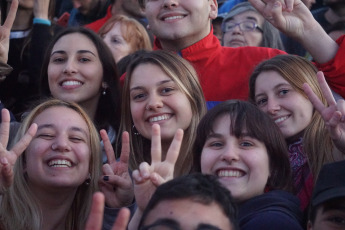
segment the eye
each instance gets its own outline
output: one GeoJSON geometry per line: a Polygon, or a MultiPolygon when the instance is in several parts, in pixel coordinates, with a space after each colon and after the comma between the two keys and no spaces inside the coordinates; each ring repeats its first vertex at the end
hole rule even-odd
{"type": "Polygon", "coordinates": [[[53,134],[43,133],[42,134],[38,134],[37,137],[42,139],[49,140],[53,139],[54,137],[54,135],[53,134]]]}
{"type": "Polygon", "coordinates": [[[249,147],[253,146],[253,143],[249,141],[244,141],[246,140],[240,142],[240,146],[245,147],[249,147]]]}
{"type": "Polygon", "coordinates": [[[91,60],[85,57],[83,57],[78,60],[83,63],[88,62],[91,60]]]}
{"type": "Polygon", "coordinates": [[[290,91],[286,89],[283,89],[279,91],[279,95],[284,95],[288,93],[290,91]]]}
{"type": "Polygon", "coordinates": [[[52,62],[55,63],[62,63],[66,60],[64,58],[60,57],[55,57],[57,58],[52,58],[52,62]]]}
{"type": "Polygon", "coordinates": [[[133,100],[138,101],[142,100],[145,96],[145,94],[143,93],[137,93],[139,94],[135,94],[133,97],[133,100]]]}
{"type": "Polygon", "coordinates": [[[71,141],[76,143],[77,142],[84,142],[83,138],[76,136],[71,136],[70,139],[71,141]]]}
{"type": "Polygon", "coordinates": [[[162,92],[162,93],[167,94],[173,91],[175,89],[167,87],[163,89],[162,92]]]}
{"type": "Polygon", "coordinates": [[[258,106],[262,106],[267,102],[267,98],[260,98],[258,99],[257,99],[256,103],[258,106]]]}
{"type": "Polygon", "coordinates": [[[328,218],[327,219],[327,220],[334,223],[338,225],[345,225],[345,219],[343,217],[337,216],[332,216],[328,218]]]}

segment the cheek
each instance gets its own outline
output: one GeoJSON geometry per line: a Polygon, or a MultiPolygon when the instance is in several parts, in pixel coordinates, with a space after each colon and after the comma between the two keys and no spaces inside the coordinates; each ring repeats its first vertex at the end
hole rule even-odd
{"type": "Polygon", "coordinates": [[[215,163],[215,155],[210,152],[206,150],[203,150],[201,154],[200,164],[201,172],[206,174],[210,174],[214,163],[215,163]]]}

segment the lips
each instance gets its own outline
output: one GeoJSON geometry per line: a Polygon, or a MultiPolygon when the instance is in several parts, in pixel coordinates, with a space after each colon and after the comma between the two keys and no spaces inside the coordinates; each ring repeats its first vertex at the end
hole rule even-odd
{"type": "Polygon", "coordinates": [[[222,170],[218,170],[216,174],[217,174],[218,177],[231,177],[236,178],[241,177],[245,175],[245,172],[241,171],[243,170],[235,169],[220,169],[222,170]]]}
{"type": "Polygon", "coordinates": [[[182,19],[186,17],[186,14],[179,12],[170,12],[168,13],[164,13],[160,15],[162,16],[158,17],[163,21],[167,22],[171,22],[176,21],[182,19]]]}
{"type": "Polygon", "coordinates": [[[80,81],[76,80],[66,80],[61,82],[60,83],[60,84],[63,88],[68,89],[73,89],[78,87],[84,84],[80,81]]]}
{"type": "Polygon", "coordinates": [[[275,118],[273,119],[276,124],[279,124],[285,121],[285,120],[289,118],[288,114],[287,116],[282,116],[278,118],[275,118]]]}

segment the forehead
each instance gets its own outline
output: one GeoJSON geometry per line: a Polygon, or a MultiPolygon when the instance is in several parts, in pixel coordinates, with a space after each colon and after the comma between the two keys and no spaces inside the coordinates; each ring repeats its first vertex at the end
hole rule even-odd
{"type": "Polygon", "coordinates": [[[142,63],[144,64],[140,64],[133,70],[130,82],[130,87],[134,87],[142,85],[148,85],[157,84],[158,82],[167,81],[173,81],[173,80],[159,65],[151,63],[142,63]]]}
{"type": "Polygon", "coordinates": [[[79,33],[72,33],[64,35],[58,39],[53,48],[52,53],[56,50],[63,50],[67,51],[78,50],[89,50],[97,54],[97,50],[95,44],[86,35],[79,33]]]}
{"type": "Polygon", "coordinates": [[[254,11],[250,10],[243,12],[236,15],[229,19],[228,21],[234,21],[238,22],[248,20],[252,20],[256,22],[261,22],[263,19],[263,17],[258,13],[254,11]]]}
{"type": "Polygon", "coordinates": [[[291,85],[286,79],[277,72],[272,70],[268,71],[264,71],[259,74],[255,82],[255,88],[265,87],[266,88],[274,87],[279,84],[286,84],[291,85]]]}
{"type": "Polygon", "coordinates": [[[230,219],[226,216],[220,206],[214,202],[212,202],[209,204],[203,204],[197,201],[186,198],[187,199],[169,200],[165,200],[160,202],[150,211],[145,220],[144,223],[145,226],[152,224],[161,219],[171,219],[179,223],[182,229],[194,229],[200,224],[209,224],[217,227],[221,229],[231,229],[230,219]],[[185,211],[188,210],[188,212],[185,211]]]}

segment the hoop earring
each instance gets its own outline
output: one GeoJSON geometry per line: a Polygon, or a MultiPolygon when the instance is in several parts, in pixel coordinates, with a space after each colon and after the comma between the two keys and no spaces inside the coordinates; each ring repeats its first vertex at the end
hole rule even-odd
{"type": "Polygon", "coordinates": [[[132,128],[133,134],[139,136],[137,135],[141,135],[137,129],[136,128],[134,124],[133,124],[132,128]]]}

